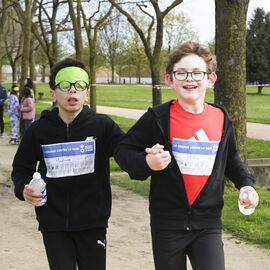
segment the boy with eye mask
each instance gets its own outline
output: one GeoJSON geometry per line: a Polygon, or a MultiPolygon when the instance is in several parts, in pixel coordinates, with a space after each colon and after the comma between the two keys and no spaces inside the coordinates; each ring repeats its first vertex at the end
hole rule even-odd
{"type": "Polygon", "coordinates": [[[79,61],[68,58],[55,65],[51,71],[50,80],[51,95],[53,102],[57,102],[58,106],[50,111],[43,111],[40,119],[33,123],[26,131],[14,158],[12,176],[15,187],[15,196],[35,206],[36,214],[46,251],[50,269],[64,270],[87,269],[104,270],[106,266],[106,231],[111,210],[111,198],[109,160],[123,133],[116,123],[106,115],[97,114],[83,103],[88,100],[89,90],[89,74],[84,64],[79,61]],[[29,184],[38,163],[37,170],[46,183],[47,193],[47,201],[45,205],[38,207],[42,194],[36,193],[29,184]]]}

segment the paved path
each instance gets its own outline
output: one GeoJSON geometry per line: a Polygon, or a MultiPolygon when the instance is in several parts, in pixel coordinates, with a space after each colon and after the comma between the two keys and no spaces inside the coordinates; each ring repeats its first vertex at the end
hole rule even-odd
{"type": "Polygon", "coordinates": [[[265,140],[270,140],[270,125],[265,124],[253,123],[248,122],[247,125],[247,136],[251,138],[253,138],[265,140]]]}
{"type": "MultiPolygon", "coordinates": [[[[145,110],[134,109],[122,108],[115,107],[101,106],[97,106],[97,112],[102,113],[119,116],[133,119],[137,119],[141,117],[144,114],[145,110]]],[[[247,123],[247,136],[251,138],[261,139],[264,140],[270,140],[270,125],[265,124],[253,123],[247,123]]]]}
{"type": "MultiPolygon", "coordinates": [[[[101,106],[97,106],[97,112],[107,114],[134,119],[139,119],[145,112],[145,110],[137,109],[121,108],[117,107],[101,106]]],[[[252,138],[266,140],[270,140],[270,125],[266,124],[254,123],[247,122],[247,137],[252,138]]],[[[47,102],[50,103],[52,102],[47,102]]]]}

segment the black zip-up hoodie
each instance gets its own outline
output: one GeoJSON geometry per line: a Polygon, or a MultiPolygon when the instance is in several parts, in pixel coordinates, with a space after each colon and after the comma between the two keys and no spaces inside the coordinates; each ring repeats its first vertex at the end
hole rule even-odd
{"type": "Polygon", "coordinates": [[[111,197],[109,159],[113,154],[114,149],[124,134],[119,127],[112,119],[105,115],[97,114],[86,106],[83,109],[70,125],[65,124],[58,115],[58,109],[56,108],[51,111],[44,111],[40,119],[34,122],[28,129],[23,137],[13,161],[12,179],[15,185],[15,195],[22,200],[24,199],[22,193],[25,185],[29,183],[39,161],[38,170],[45,181],[47,185],[47,203],[43,206],[35,208],[40,231],[76,231],[94,228],[106,228],[111,210],[111,197]],[[94,137],[96,146],[94,172],[82,175],[56,178],[50,178],[46,177],[47,171],[41,145],[55,144],[67,142],[84,141],[90,137],[94,137]]]}
{"type": "MultiPolygon", "coordinates": [[[[123,170],[127,171],[132,179],[144,180],[151,176],[151,184],[149,197],[150,205],[151,224],[152,228],[160,230],[187,230],[211,228],[222,228],[221,211],[223,206],[224,180],[224,175],[234,182],[238,189],[246,185],[253,186],[255,180],[242,162],[238,154],[232,122],[227,113],[222,109],[225,115],[224,130],[217,154],[212,173],[208,181],[192,205],[193,206],[189,206],[181,172],[173,155],[170,143],[170,101],[161,105],[149,109],[127,133],[116,149],[115,158],[123,170]],[[148,166],[146,162],[146,157],[145,148],[153,146],[158,143],[165,146],[165,150],[169,151],[172,157],[172,161],[164,170],[158,171],[152,171],[148,166]]],[[[212,106],[221,107],[211,104],[212,106]]]]}

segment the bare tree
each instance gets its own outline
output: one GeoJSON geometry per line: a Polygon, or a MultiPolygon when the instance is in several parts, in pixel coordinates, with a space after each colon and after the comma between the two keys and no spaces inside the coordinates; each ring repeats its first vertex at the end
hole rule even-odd
{"type": "Polygon", "coordinates": [[[215,43],[217,62],[218,63],[217,70],[218,79],[215,85],[215,103],[224,107],[229,113],[234,124],[236,135],[237,143],[240,155],[245,163],[247,159],[246,140],[246,67],[246,18],[249,0],[215,0],[216,8],[216,43],[215,43]]]}
{"type": "Polygon", "coordinates": [[[31,33],[32,11],[32,0],[25,0],[24,3],[24,10],[22,7],[19,0],[13,0],[9,2],[11,2],[16,12],[22,27],[23,39],[22,59],[21,64],[21,70],[20,85],[22,88],[25,80],[28,76],[29,61],[30,53],[30,45],[31,33]]]}
{"type": "MultiPolygon", "coordinates": [[[[129,79],[131,84],[131,77],[134,72],[134,68],[136,71],[137,83],[141,83],[141,76],[142,70],[149,70],[148,60],[145,54],[144,47],[140,38],[138,34],[134,29],[130,23],[126,22],[121,22],[121,27],[123,28],[123,32],[121,51],[118,57],[118,62],[119,74],[123,72],[119,72],[123,70],[125,74],[128,70],[129,79]]],[[[146,20],[146,14],[138,14],[137,10],[132,10],[132,17],[136,17],[138,26],[139,24],[142,29],[146,20]]]]}
{"type": "Polygon", "coordinates": [[[152,81],[152,91],[153,101],[152,99],[153,106],[161,103],[162,99],[160,81],[160,58],[161,50],[163,42],[163,25],[165,16],[174,8],[184,1],[182,0],[166,1],[166,2],[171,2],[162,12],[159,5],[158,0],[140,1],[128,1],[125,3],[125,1],[109,0],[109,2],[119,10],[127,18],[130,23],[138,33],[143,43],[146,55],[148,59],[151,71],[152,81]],[[147,35],[145,34],[136,22],[136,18],[132,17],[128,11],[124,7],[125,4],[131,5],[130,3],[136,4],[136,7],[144,13],[149,16],[150,20],[148,27],[147,35]],[[151,15],[147,10],[147,6],[146,3],[151,3],[155,16],[151,15]],[[153,47],[151,41],[151,34],[155,26],[155,39],[153,47]]]}
{"type": "Polygon", "coordinates": [[[75,46],[76,59],[81,60],[82,60],[82,53],[83,49],[82,38],[81,21],[80,14],[81,9],[82,11],[81,0],[78,0],[77,3],[77,17],[74,11],[74,1],[72,0],[68,0],[69,8],[69,13],[71,18],[72,24],[73,25],[75,46]]]}
{"type": "Polygon", "coordinates": [[[183,42],[191,40],[198,40],[198,38],[196,34],[192,28],[191,21],[189,18],[185,17],[184,13],[182,12],[176,11],[174,10],[166,16],[164,20],[164,44],[167,48],[168,54],[183,42]]]}
{"type": "Polygon", "coordinates": [[[50,67],[54,66],[58,62],[59,58],[59,54],[58,33],[64,30],[65,23],[68,21],[69,16],[68,9],[62,8],[61,17],[58,13],[60,6],[66,4],[58,0],[47,1],[41,0],[37,3],[37,14],[35,14],[36,22],[32,22],[32,31],[48,58],[49,63],[50,67]]]}
{"type": "Polygon", "coordinates": [[[86,8],[82,8],[81,11],[83,17],[83,21],[84,25],[87,35],[88,42],[90,53],[89,61],[90,73],[90,105],[93,110],[96,110],[96,68],[97,46],[97,38],[100,27],[105,21],[111,13],[113,7],[111,6],[105,11],[102,13],[100,12],[101,4],[102,1],[99,1],[98,4],[97,9],[95,9],[93,13],[88,17],[87,17],[85,12],[83,11],[88,9],[86,8]]]}
{"type": "Polygon", "coordinates": [[[138,36],[136,32],[135,32],[133,36],[129,35],[129,39],[127,39],[127,47],[125,52],[125,56],[127,63],[130,69],[130,65],[136,67],[136,71],[137,83],[141,84],[141,77],[142,69],[146,67],[147,65],[147,60],[142,43],[138,36]]]}
{"type": "Polygon", "coordinates": [[[31,36],[30,51],[29,65],[30,71],[30,77],[34,82],[36,79],[36,70],[35,65],[36,67],[35,53],[37,49],[38,46],[37,45],[38,42],[37,41],[33,34],[31,32],[31,36]]]}
{"type": "Polygon", "coordinates": [[[10,34],[9,30],[10,32],[11,30],[13,34],[9,35],[6,35],[4,39],[5,48],[7,57],[12,70],[12,82],[17,81],[18,77],[17,68],[19,59],[20,59],[22,55],[23,41],[23,35],[21,31],[19,32],[21,33],[16,33],[16,31],[13,23],[10,23],[6,29],[10,34]]]}
{"type": "Polygon", "coordinates": [[[106,60],[109,64],[111,68],[111,83],[115,82],[114,74],[115,76],[115,70],[117,62],[117,55],[120,51],[123,43],[123,36],[122,32],[123,28],[122,27],[123,23],[121,17],[121,12],[119,15],[119,11],[116,10],[102,26],[100,30],[100,37],[98,41],[99,47],[102,48],[101,53],[102,55],[106,60]]]}
{"type": "Polygon", "coordinates": [[[2,16],[3,34],[1,39],[2,45],[3,53],[6,57],[12,69],[12,81],[16,81],[18,77],[17,70],[19,60],[22,56],[23,40],[23,34],[21,24],[18,16],[14,8],[14,3],[10,1],[3,1],[2,16]]]}
{"type": "Polygon", "coordinates": [[[5,17],[6,17],[4,12],[6,3],[5,2],[7,1],[3,0],[0,4],[0,22],[0,85],[2,81],[2,61],[4,57],[5,53],[4,52],[4,48],[3,41],[4,33],[3,35],[4,29],[5,17]]]}

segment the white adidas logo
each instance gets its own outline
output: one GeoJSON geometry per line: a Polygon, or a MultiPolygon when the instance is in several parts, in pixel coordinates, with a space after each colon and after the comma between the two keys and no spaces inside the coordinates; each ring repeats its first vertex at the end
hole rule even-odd
{"type": "MultiPolygon", "coordinates": [[[[204,142],[208,142],[210,141],[207,135],[203,129],[202,128],[194,133],[196,134],[196,135],[199,141],[204,142]]],[[[192,137],[189,139],[187,140],[193,141],[197,141],[194,135],[193,137],[192,137]]]]}

